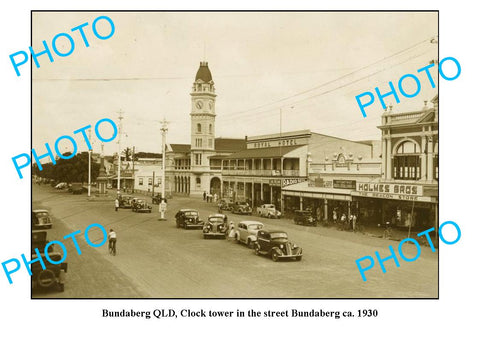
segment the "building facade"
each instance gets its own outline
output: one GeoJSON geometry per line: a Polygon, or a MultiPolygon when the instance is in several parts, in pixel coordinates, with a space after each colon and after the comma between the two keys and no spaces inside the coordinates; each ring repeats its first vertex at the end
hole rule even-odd
{"type": "Polygon", "coordinates": [[[282,195],[282,188],[298,185],[306,185],[297,183],[306,183],[312,162],[325,159],[328,155],[335,154],[339,150],[369,157],[373,151],[371,144],[360,142],[355,142],[343,139],[311,132],[310,129],[276,134],[247,137],[246,149],[232,154],[224,159],[222,164],[223,190],[223,195],[236,200],[245,200],[253,206],[257,206],[266,203],[273,203],[282,210],[287,212],[297,206],[297,201],[302,201],[295,195],[282,195]]]}

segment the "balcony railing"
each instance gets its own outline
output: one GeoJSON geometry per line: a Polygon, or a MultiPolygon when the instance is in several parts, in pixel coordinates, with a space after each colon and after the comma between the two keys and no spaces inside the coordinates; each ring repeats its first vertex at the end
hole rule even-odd
{"type": "Polygon", "coordinates": [[[280,170],[265,169],[259,170],[261,169],[246,169],[248,170],[241,169],[237,169],[233,170],[224,168],[222,171],[223,176],[224,175],[230,175],[253,176],[263,176],[267,177],[276,176],[299,176],[299,170],[283,170],[283,175],[280,170]]]}

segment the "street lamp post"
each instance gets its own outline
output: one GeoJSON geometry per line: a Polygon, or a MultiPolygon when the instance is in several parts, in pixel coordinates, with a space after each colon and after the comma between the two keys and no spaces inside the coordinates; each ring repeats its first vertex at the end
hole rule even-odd
{"type": "Polygon", "coordinates": [[[166,157],[166,134],[168,130],[167,125],[169,124],[168,123],[164,117],[164,120],[161,122],[162,126],[160,130],[161,130],[162,136],[162,160],[161,183],[161,197],[162,199],[160,204],[159,205],[160,216],[160,220],[166,220],[165,217],[165,213],[167,208],[167,204],[165,201],[165,179],[166,157]]]}
{"type": "Polygon", "coordinates": [[[119,136],[118,143],[117,168],[118,166],[117,173],[117,196],[120,195],[120,186],[121,166],[121,146],[122,126],[122,118],[123,120],[122,114],[122,110],[121,110],[117,113],[119,114],[118,135],[119,136]]]}

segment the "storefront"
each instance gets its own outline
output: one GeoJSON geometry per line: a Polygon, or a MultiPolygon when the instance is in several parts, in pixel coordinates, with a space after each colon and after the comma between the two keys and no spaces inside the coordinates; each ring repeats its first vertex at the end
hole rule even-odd
{"type": "Polygon", "coordinates": [[[379,182],[377,183],[357,183],[357,188],[352,193],[353,201],[358,202],[359,212],[359,222],[383,224],[389,222],[394,227],[424,230],[438,225],[438,194],[435,190],[426,186],[408,182],[404,183],[396,182],[379,182]]]}

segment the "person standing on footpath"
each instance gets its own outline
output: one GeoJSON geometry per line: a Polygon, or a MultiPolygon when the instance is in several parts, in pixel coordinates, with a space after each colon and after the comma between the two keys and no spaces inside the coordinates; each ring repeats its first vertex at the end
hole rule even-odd
{"type": "Polygon", "coordinates": [[[203,195],[203,199],[205,202],[206,198],[206,191],[204,191],[203,195]]]}
{"type": "Polygon", "coordinates": [[[115,211],[118,212],[119,205],[119,201],[118,196],[115,200],[115,211]]]}

